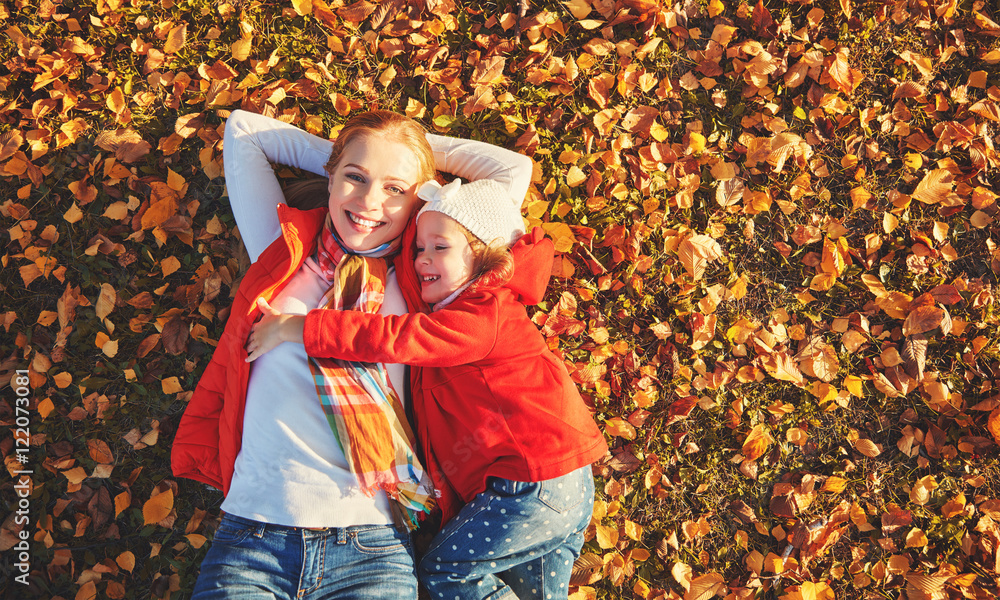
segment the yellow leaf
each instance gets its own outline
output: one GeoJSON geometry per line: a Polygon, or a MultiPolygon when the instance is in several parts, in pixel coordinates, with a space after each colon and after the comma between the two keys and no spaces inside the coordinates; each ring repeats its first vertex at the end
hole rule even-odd
{"type": "Polygon", "coordinates": [[[167,182],[168,187],[173,190],[178,192],[182,191],[185,183],[185,178],[168,167],[167,182]]]}
{"type": "Polygon", "coordinates": [[[177,376],[172,376],[161,380],[161,387],[164,394],[174,394],[183,391],[177,376]]]}
{"type": "Polygon", "coordinates": [[[682,264],[693,280],[697,281],[703,276],[708,263],[723,258],[723,250],[716,240],[707,235],[697,234],[685,238],[678,247],[678,255],[682,264]]]}
{"type": "Polygon", "coordinates": [[[597,525],[596,530],[596,538],[600,547],[603,549],[609,549],[614,547],[618,544],[619,533],[617,528],[601,525],[597,525]]]}
{"type": "Polygon", "coordinates": [[[252,37],[245,37],[231,44],[231,52],[234,59],[238,61],[245,61],[249,56],[252,49],[252,37]]]}
{"type": "Polygon", "coordinates": [[[174,54],[184,46],[186,38],[186,23],[181,23],[180,25],[173,27],[167,35],[167,39],[162,50],[166,54],[174,54]]]}
{"type": "Polygon", "coordinates": [[[75,201],[70,208],[65,212],[63,216],[64,220],[71,224],[77,222],[81,220],[83,216],[82,212],[75,201]]]}
{"type": "Polygon", "coordinates": [[[705,150],[707,141],[703,135],[697,132],[691,132],[690,137],[689,148],[692,154],[700,154],[705,150]]]}
{"type": "Polygon", "coordinates": [[[164,277],[167,277],[178,270],[180,267],[180,261],[174,256],[169,256],[161,261],[161,266],[162,272],[164,277]]]}
{"type": "Polygon", "coordinates": [[[928,542],[928,539],[922,530],[918,528],[914,528],[906,535],[906,548],[914,547],[918,548],[926,546],[928,542]]]}
{"type": "Polygon", "coordinates": [[[292,0],[292,4],[295,11],[299,15],[306,15],[312,13],[312,0],[292,0]]]}
{"type": "Polygon", "coordinates": [[[69,373],[64,371],[57,374],[53,377],[54,382],[59,389],[63,389],[69,386],[72,381],[72,375],[69,373]]]}
{"type": "Polygon", "coordinates": [[[720,574],[712,572],[698,577],[692,580],[690,587],[684,596],[684,600],[708,600],[716,595],[717,591],[724,587],[724,578],[720,574]]]}
{"type": "Polygon", "coordinates": [[[101,349],[104,354],[110,358],[116,357],[118,350],[118,340],[109,340],[102,345],[101,349]]]}
{"type": "Polygon", "coordinates": [[[173,507],[173,492],[168,488],[166,491],[152,497],[144,503],[143,509],[144,525],[156,524],[168,517],[173,507]]]}
{"type": "Polygon", "coordinates": [[[80,484],[87,476],[86,471],[81,467],[77,467],[61,472],[67,479],[70,484],[80,484]]]}
{"type": "Polygon", "coordinates": [[[101,291],[95,306],[95,311],[98,318],[103,321],[114,309],[117,297],[114,287],[108,283],[101,284],[101,291]]]}
{"type": "Polygon", "coordinates": [[[717,16],[725,11],[725,6],[721,0],[710,0],[708,5],[708,9],[709,17],[713,18],[717,16]]]}
{"type": "Polygon", "coordinates": [[[207,540],[207,538],[203,535],[195,533],[185,535],[188,540],[190,544],[193,548],[198,549],[202,547],[207,540]]]}

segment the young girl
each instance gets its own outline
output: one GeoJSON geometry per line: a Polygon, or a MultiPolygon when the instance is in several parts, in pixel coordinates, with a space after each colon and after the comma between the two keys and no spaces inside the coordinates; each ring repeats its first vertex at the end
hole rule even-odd
{"type": "Polygon", "coordinates": [[[573,560],[578,556],[592,511],[593,483],[589,465],[607,452],[607,445],[563,366],[528,317],[523,305],[541,300],[551,269],[552,245],[538,229],[523,237],[520,213],[493,181],[456,182],[443,187],[429,181],[417,194],[429,202],[418,214],[413,266],[416,277],[403,285],[419,284],[419,299],[434,307],[432,313],[384,316],[348,311],[313,310],[303,317],[284,315],[258,300],[266,315],[249,336],[250,361],[284,341],[303,341],[306,354],[362,361],[401,362],[415,366],[411,388],[425,460],[437,489],[446,524],[419,565],[419,573],[434,598],[566,598],[573,560]]]}
{"type": "Polygon", "coordinates": [[[395,517],[425,505],[431,486],[410,448],[412,443],[396,390],[406,390],[403,367],[394,364],[344,365],[311,360],[301,345],[287,344],[250,365],[245,361],[247,336],[260,313],[253,301],[263,297],[284,312],[302,314],[331,302],[395,315],[406,311],[392,258],[419,202],[416,189],[439,169],[465,177],[493,179],[509,197],[523,197],[530,180],[531,159],[487,144],[428,135],[417,122],[390,111],[365,112],[348,120],[334,144],[278,120],[235,110],[225,124],[224,157],[228,195],[252,263],[239,286],[224,332],[177,429],[172,448],[173,473],[218,487],[224,491],[223,515],[193,591],[194,599],[416,599],[417,582],[408,532],[395,517]],[[284,199],[270,162],[286,164],[329,176],[329,199],[322,208],[302,211],[278,204],[284,199]]]}

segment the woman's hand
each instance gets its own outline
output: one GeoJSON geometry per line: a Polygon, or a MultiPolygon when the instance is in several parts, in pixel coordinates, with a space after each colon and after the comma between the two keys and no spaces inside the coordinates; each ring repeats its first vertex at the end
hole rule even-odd
{"type": "Polygon", "coordinates": [[[249,364],[281,343],[286,341],[302,343],[305,318],[301,315],[293,315],[285,314],[273,308],[262,298],[258,298],[257,307],[263,312],[263,316],[253,325],[246,347],[249,354],[245,360],[249,364]]]}

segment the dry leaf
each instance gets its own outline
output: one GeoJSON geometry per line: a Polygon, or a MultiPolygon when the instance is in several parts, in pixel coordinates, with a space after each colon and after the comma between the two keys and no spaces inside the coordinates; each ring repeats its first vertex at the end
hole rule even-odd
{"type": "Polygon", "coordinates": [[[144,525],[156,524],[168,517],[173,507],[173,492],[168,488],[167,490],[150,498],[149,500],[145,502],[143,507],[144,525]]]}
{"type": "Polygon", "coordinates": [[[702,277],[709,262],[722,258],[723,252],[717,241],[709,236],[701,234],[696,234],[686,238],[679,244],[678,253],[682,264],[693,280],[697,281],[702,277]]]}
{"type": "Polygon", "coordinates": [[[862,454],[870,458],[875,458],[882,452],[875,443],[870,440],[861,438],[854,443],[855,449],[862,454]]]}

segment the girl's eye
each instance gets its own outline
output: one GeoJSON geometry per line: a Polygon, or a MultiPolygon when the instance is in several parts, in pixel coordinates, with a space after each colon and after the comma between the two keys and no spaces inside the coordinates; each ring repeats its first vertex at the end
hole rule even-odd
{"type": "Polygon", "coordinates": [[[448,249],[448,246],[440,245],[439,245],[435,247],[435,250],[439,251],[443,251],[448,249]]]}
{"type": "Polygon", "coordinates": [[[416,250],[416,254],[420,254],[425,250],[421,247],[417,247],[416,250]]]}
{"type": "Polygon", "coordinates": [[[397,186],[393,186],[389,188],[389,191],[394,194],[403,194],[404,190],[401,188],[397,186]]]}
{"type": "Polygon", "coordinates": [[[362,183],[364,182],[364,177],[359,174],[355,173],[350,173],[346,175],[346,178],[355,181],[362,183]]]}

